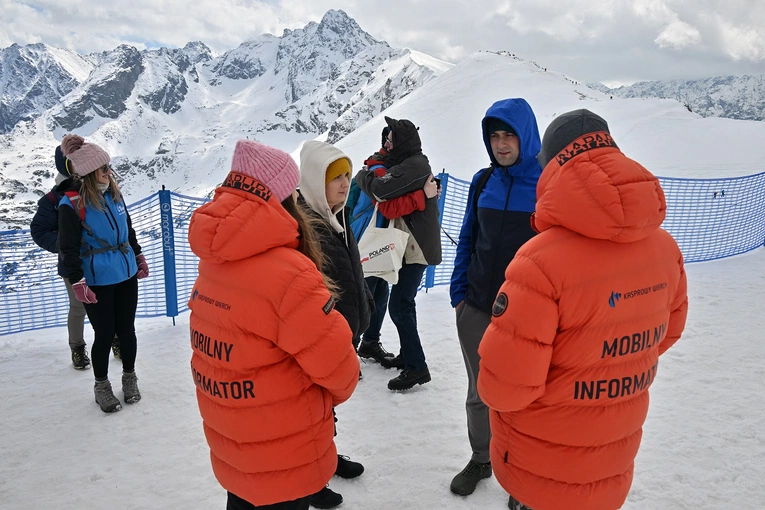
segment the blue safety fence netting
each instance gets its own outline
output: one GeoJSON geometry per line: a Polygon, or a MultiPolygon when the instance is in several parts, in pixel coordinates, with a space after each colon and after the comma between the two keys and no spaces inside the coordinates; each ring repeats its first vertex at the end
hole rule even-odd
{"type": "MultiPolygon", "coordinates": [[[[765,173],[742,177],[717,179],[692,179],[660,178],[667,200],[667,216],[663,225],[676,239],[687,262],[707,261],[744,253],[762,246],[765,241],[765,173]]],[[[188,242],[188,227],[192,212],[208,199],[190,197],[162,190],[129,206],[132,222],[140,245],[150,267],[150,277],[139,281],[139,299],[137,317],[175,316],[188,310],[188,298],[197,275],[198,258],[191,252],[188,242]]],[[[29,230],[0,232],[0,335],[65,325],[68,311],[68,299],[64,283],[57,273],[57,255],[46,252],[33,243],[29,230]]],[[[423,288],[449,284],[470,183],[442,173],[443,193],[439,200],[441,215],[443,260],[440,265],[428,268],[423,279],[423,288]]]]}

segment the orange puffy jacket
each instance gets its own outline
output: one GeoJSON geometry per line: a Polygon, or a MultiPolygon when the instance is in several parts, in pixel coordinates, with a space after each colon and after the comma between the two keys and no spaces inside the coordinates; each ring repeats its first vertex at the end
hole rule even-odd
{"type": "Polygon", "coordinates": [[[257,506],[302,498],[321,490],[333,475],[337,464],[332,407],[349,399],[358,381],[359,363],[351,342],[351,332],[344,318],[332,308],[331,298],[314,263],[295,249],[298,245],[297,223],[270,193],[253,194],[223,185],[216,190],[214,199],[193,212],[188,233],[191,249],[200,258],[199,273],[190,298],[191,368],[215,477],[225,489],[257,506]]]}
{"type": "Polygon", "coordinates": [[[492,466],[499,483],[516,499],[535,510],[613,510],[622,506],[632,483],[634,459],[638,450],[649,403],[648,389],[656,376],[659,356],[677,341],[684,328],[687,311],[687,289],[682,255],[674,239],[660,227],[667,208],[660,184],[652,174],[612,146],[585,151],[561,165],[555,158],[546,166],[538,183],[536,212],[533,221],[540,234],[525,243],[505,271],[506,280],[495,301],[492,322],[480,344],[479,394],[490,409],[492,466]]]}

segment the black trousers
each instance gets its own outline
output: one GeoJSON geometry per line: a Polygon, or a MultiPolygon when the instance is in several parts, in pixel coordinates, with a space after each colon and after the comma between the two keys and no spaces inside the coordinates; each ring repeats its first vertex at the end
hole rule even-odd
{"type": "Polygon", "coordinates": [[[127,280],[113,285],[97,286],[90,287],[95,294],[98,302],[93,304],[84,304],[87,315],[95,334],[91,352],[91,361],[95,378],[102,379],[108,377],[108,368],[112,342],[116,334],[120,342],[121,357],[123,370],[129,372],[134,371],[137,348],[134,323],[137,306],[138,294],[137,276],[133,277],[127,280]]]}
{"type": "Polygon", "coordinates": [[[251,510],[255,509],[274,510],[308,510],[310,503],[310,496],[291,501],[282,502],[269,505],[257,506],[250,503],[230,492],[228,492],[228,497],[226,510],[251,510]]]}

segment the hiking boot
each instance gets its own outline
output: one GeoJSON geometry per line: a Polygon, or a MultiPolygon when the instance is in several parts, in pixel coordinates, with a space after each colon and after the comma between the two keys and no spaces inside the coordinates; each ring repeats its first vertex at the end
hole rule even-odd
{"type": "Polygon", "coordinates": [[[326,486],[318,492],[310,496],[310,505],[316,508],[323,509],[330,509],[339,506],[343,501],[343,496],[333,491],[327,486],[326,486]]]}
{"type": "Polygon", "coordinates": [[[94,388],[95,400],[99,405],[102,411],[106,413],[118,412],[121,408],[120,401],[114,396],[110,382],[108,380],[103,382],[96,382],[94,388]]]}
{"type": "Polygon", "coordinates": [[[451,492],[458,495],[465,496],[472,494],[480,480],[491,477],[492,473],[491,463],[481,463],[471,460],[463,470],[453,478],[450,487],[451,492]]]}
{"type": "Polygon", "coordinates": [[[385,369],[391,368],[404,369],[405,363],[403,359],[400,354],[396,356],[391,358],[382,358],[379,362],[385,369]]]}
{"type": "Polygon", "coordinates": [[[112,351],[115,359],[121,359],[120,343],[119,339],[115,336],[112,342],[112,351]]]}
{"type": "Polygon", "coordinates": [[[364,472],[364,468],[362,464],[357,462],[351,461],[348,456],[338,455],[338,461],[335,475],[345,479],[350,479],[358,477],[364,472]]]}
{"type": "Polygon", "coordinates": [[[518,501],[512,496],[509,496],[508,508],[512,510],[532,510],[531,508],[523,504],[518,501]]]}
{"type": "Polygon", "coordinates": [[[395,357],[394,354],[387,352],[382,346],[380,342],[368,341],[362,341],[357,350],[359,357],[368,359],[372,359],[380,363],[385,359],[390,359],[395,357]]]}
{"type": "Polygon", "coordinates": [[[122,378],[122,388],[123,390],[125,403],[132,404],[141,400],[141,396],[137,384],[137,377],[135,373],[123,373],[122,378]]]}
{"type": "Polygon", "coordinates": [[[74,369],[78,370],[82,370],[90,367],[90,360],[87,353],[86,346],[84,345],[77,347],[71,348],[71,356],[72,362],[74,369]]]}
{"type": "Polygon", "coordinates": [[[428,368],[426,368],[420,371],[416,371],[408,369],[404,369],[396,378],[391,379],[388,383],[388,389],[396,391],[406,390],[410,389],[419,383],[421,385],[431,381],[431,377],[428,368]]]}

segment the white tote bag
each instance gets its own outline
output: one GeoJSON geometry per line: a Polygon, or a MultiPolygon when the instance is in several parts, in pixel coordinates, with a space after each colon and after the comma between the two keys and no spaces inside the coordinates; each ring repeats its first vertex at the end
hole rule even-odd
{"type": "Polygon", "coordinates": [[[392,220],[386,228],[376,227],[377,221],[378,207],[376,203],[370,223],[358,243],[358,247],[363,271],[365,277],[373,276],[382,278],[394,285],[398,282],[398,272],[402,265],[402,260],[407,248],[409,233],[394,227],[392,220]]]}

